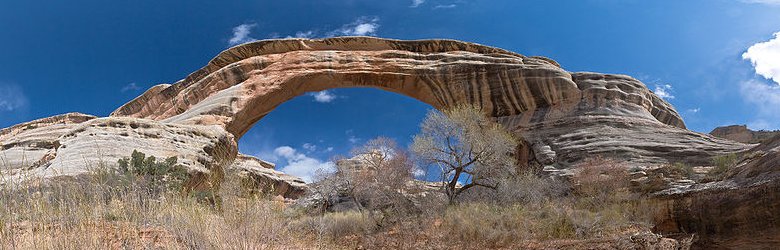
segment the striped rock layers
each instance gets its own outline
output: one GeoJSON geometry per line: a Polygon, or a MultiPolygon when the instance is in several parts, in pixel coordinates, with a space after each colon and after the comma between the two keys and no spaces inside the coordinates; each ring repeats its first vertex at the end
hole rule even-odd
{"type": "Polygon", "coordinates": [[[554,61],[541,57],[529,57],[504,50],[471,43],[448,40],[403,41],[364,37],[345,37],[318,40],[300,39],[268,40],[239,45],[221,53],[204,67],[175,84],[155,86],[139,97],[116,110],[111,116],[143,118],[172,123],[199,125],[218,125],[239,138],[256,122],[282,103],[307,92],[348,87],[372,87],[407,95],[439,109],[467,102],[482,107],[486,112],[526,139],[528,158],[534,158],[542,164],[566,168],[575,165],[585,157],[600,154],[641,165],[649,165],[680,161],[696,161],[719,154],[746,150],[746,145],[686,130],[683,120],[671,105],[657,96],[642,83],[628,76],[591,73],[571,73],[564,70],[554,61]]]}

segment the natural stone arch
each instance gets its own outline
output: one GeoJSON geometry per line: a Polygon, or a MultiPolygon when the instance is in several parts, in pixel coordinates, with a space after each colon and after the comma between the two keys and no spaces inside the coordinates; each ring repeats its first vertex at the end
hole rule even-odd
{"type": "MultiPolygon", "coordinates": [[[[403,41],[363,37],[345,37],[318,40],[294,39],[260,41],[237,46],[221,53],[206,66],[173,85],[158,85],[114,112],[111,116],[126,116],[189,124],[220,125],[239,138],[256,122],[280,104],[307,92],[346,87],[372,87],[407,95],[439,109],[459,103],[469,103],[481,107],[492,116],[516,124],[528,124],[535,121],[555,119],[569,115],[581,106],[582,92],[570,73],[562,69],[552,60],[540,57],[528,57],[501,49],[470,43],[448,40],[403,41]]],[[[648,92],[626,101],[642,112],[632,111],[634,115],[680,127],[685,127],[674,109],[648,92]]],[[[622,96],[612,96],[605,99],[618,99],[622,96]]]]}
{"type": "Polygon", "coordinates": [[[744,150],[744,145],[717,139],[688,130],[674,107],[653,93],[641,82],[628,76],[585,72],[572,73],[564,70],[555,61],[542,57],[529,57],[497,48],[453,40],[428,40],[406,41],[364,37],[342,37],[313,40],[307,39],[264,40],[240,45],[222,52],[204,67],[172,85],[158,85],[116,110],[112,115],[151,119],[171,124],[220,126],[233,135],[236,141],[255,123],[282,103],[307,92],[346,87],[372,87],[394,92],[414,98],[439,109],[461,103],[468,103],[478,106],[523,139],[526,147],[518,150],[518,156],[525,155],[540,166],[570,170],[587,158],[599,155],[643,166],[650,166],[672,162],[686,162],[692,164],[708,164],[707,159],[714,155],[744,150]]]}

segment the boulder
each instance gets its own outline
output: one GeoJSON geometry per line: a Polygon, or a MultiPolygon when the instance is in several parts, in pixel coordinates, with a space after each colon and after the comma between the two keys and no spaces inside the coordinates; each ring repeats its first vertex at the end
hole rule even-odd
{"type": "Polygon", "coordinates": [[[298,177],[290,175],[274,170],[275,165],[248,155],[239,154],[234,162],[228,169],[230,171],[235,171],[241,178],[242,187],[247,189],[250,194],[260,194],[278,196],[291,199],[296,199],[307,193],[308,187],[304,181],[298,177]]]}
{"type": "Polygon", "coordinates": [[[176,156],[179,164],[186,168],[193,178],[185,185],[194,189],[207,189],[218,187],[223,177],[223,168],[234,160],[237,150],[233,136],[217,126],[194,126],[178,124],[167,124],[151,120],[121,117],[97,118],[76,114],[69,114],[35,121],[23,126],[15,126],[0,132],[0,160],[3,164],[3,181],[19,181],[31,178],[45,178],[82,175],[104,167],[116,167],[119,159],[129,157],[134,150],[161,159],[176,156]]]}

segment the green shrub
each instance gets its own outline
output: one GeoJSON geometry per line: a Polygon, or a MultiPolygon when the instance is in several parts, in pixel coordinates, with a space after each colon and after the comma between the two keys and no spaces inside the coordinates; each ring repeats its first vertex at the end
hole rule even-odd
{"type": "Polygon", "coordinates": [[[729,169],[733,167],[737,163],[738,159],[737,155],[732,153],[732,154],[723,155],[719,156],[713,158],[712,163],[714,168],[707,173],[707,176],[714,179],[719,179],[723,177],[729,169]]]}
{"type": "Polygon", "coordinates": [[[151,188],[157,190],[182,190],[185,181],[189,180],[189,175],[184,167],[177,164],[177,157],[172,157],[168,158],[163,161],[159,161],[153,156],[146,157],[144,153],[134,150],[130,158],[126,158],[118,160],[120,173],[125,175],[134,177],[151,188]]]}
{"type": "Polygon", "coordinates": [[[687,164],[678,162],[670,166],[670,169],[676,174],[678,174],[689,179],[693,178],[695,173],[692,166],[691,166],[687,164]]]}

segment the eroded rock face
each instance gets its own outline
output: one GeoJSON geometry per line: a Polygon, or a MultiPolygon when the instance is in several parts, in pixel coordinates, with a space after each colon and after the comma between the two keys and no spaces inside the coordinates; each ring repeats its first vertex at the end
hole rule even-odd
{"type": "Polygon", "coordinates": [[[698,238],[696,246],[703,249],[721,248],[736,249],[772,249],[780,245],[780,138],[776,137],[744,153],[738,164],[729,170],[722,181],[691,185],[686,188],[675,188],[660,192],[656,196],[661,206],[656,218],[657,231],[668,234],[695,234],[698,238]]]}
{"type": "Polygon", "coordinates": [[[751,130],[745,125],[733,125],[731,126],[727,126],[715,128],[710,134],[716,137],[727,139],[743,143],[754,144],[758,144],[766,141],[771,139],[776,136],[780,135],[780,131],[755,131],[751,130]]]}
{"type": "Polygon", "coordinates": [[[239,154],[233,164],[229,167],[228,171],[237,171],[241,178],[242,188],[247,188],[250,193],[264,194],[269,195],[277,195],[285,198],[296,199],[306,193],[308,187],[304,181],[298,177],[290,175],[274,170],[275,165],[248,155],[239,154]]]}
{"type": "Polygon", "coordinates": [[[27,178],[44,178],[80,175],[101,167],[115,167],[118,160],[130,156],[133,150],[162,159],[174,156],[178,157],[178,163],[186,168],[193,177],[187,186],[196,189],[205,189],[218,186],[223,177],[223,167],[233,161],[237,151],[233,136],[217,126],[192,126],[177,124],[166,124],[151,120],[119,117],[99,118],[78,114],[69,114],[43,119],[4,130],[0,134],[0,159],[3,164],[3,179],[8,180],[21,180],[27,178]]]}
{"type": "Polygon", "coordinates": [[[501,49],[452,40],[403,41],[364,37],[345,37],[316,40],[302,39],[268,40],[244,44],[224,51],[203,68],[172,85],[159,85],[113,112],[112,116],[145,118],[183,124],[219,125],[239,138],[258,120],[282,103],[306,92],[346,87],[373,87],[403,94],[429,104],[436,108],[443,108],[462,103],[470,103],[481,107],[489,114],[529,140],[531,145],[543,144],[545,152],[534,152],[530,155],[544,156],[545,165],[557,162],[559,167],[570,167],[585,157],[597,154],[639,164],[660,164],[747,150],[746,145],[688,131],[676,110],[668,103],[651,92],[644,84],[628,76],[581,72],[571,73],[564,70],[554,61],[541,57],[528,57],[501,49]]]}
{"type": "Polygon", "coordinates": [[[78,113],[67,114],[44,118],[25,123],[20,124],[0,130],[0,170],[7,176],[21,173],[26,170],[39,167],[50,161],[53,156],[53,152],[60,146],[59,137],[72,130],[76,125],[97,118],[94,116],[78,113]]]}

